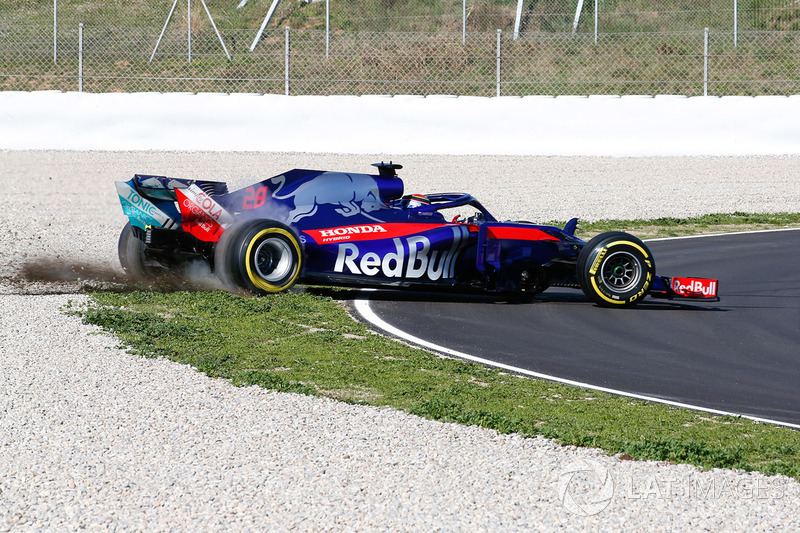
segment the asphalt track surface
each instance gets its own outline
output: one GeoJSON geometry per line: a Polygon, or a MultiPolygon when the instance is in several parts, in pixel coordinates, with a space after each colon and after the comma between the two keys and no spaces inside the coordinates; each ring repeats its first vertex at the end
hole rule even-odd
{"type": "Polygon", "coordinates": [[[378,318],[406,334],[447,349],[538,374],[660,400],[795,425],[800,424],[800,250],[800,230],[721,235],[697,238],[648,241],[659,274],[719,278],[720,302],[684,303],[650,299],[631,309],[605,309],[590,303],[579,290],[551,288],[529,304],[499,303],[482,299],[379,291],[370,296],[369,307],[378,318]]]}

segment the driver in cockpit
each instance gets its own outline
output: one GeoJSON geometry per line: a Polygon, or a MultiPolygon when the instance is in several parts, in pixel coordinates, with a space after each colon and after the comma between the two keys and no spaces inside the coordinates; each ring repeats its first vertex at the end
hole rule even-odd
{"type": "Polygon", "coordinates": [[[430,205],[431,201],[425,195],[419,194],[413,194],[407,197],[408,201],[406,207],[410,209],[418,208],[426,205],[430,205]]]}

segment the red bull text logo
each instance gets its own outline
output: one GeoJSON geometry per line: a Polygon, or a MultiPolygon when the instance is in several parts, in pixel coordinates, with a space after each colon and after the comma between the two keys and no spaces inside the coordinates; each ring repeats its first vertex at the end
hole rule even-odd
{"type": "Polygon", "coordinates": [[[672,279],[672,289],[677,295],[697,297],[699,296],[706,297],[715,297],[717,292],[717,281],[708,279],[696,278],[680,278],[676,277],[672,279]]]}
{"type": "Polygon", "coordinates": [[[363,252],[355,243],[343,243],[339,245],[334,271],[338,273],[347,273],[357,275],[375,276],[379,275],[389,278],[398,278],[415,279],[426,278],[430,280],[448,279],[454,277],[456,260],[467,241],[468,233],[465,228],[452,226],[453,239],[447,250],[433,249],[429,238],[421,235],[392,239],[395,249],[382,255],[375,252],[363,252]]]}

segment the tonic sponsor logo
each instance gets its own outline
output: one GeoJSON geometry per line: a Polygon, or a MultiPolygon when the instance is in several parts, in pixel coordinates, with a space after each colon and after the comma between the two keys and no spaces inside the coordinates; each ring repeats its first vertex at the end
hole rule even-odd
{"type": "Polygon", "coordinates": [[[698,278],[684,278],[674,277],[672,280],[672,290],[677,294],[682,296],[699,297],[715,297],[717,293],[717,280],[698,278]]]}
{"type": "Polygon", "coordinates": [[[131,190],[125,199],[134,207],[143,213],[148,216],[155,217],[159,211],[153,204],[143,198],[132,189],[131,190]]]}
{"type": "Polygon", "coordinates": [[[420,235],[403,238],[393,238],[394,251],[387,252],[382,256],[375,252],[362,253],[358,245],[351,243],[343,243],[339,245],[334,271],[338,273],[345,273],[357,275],[376,276],[380,275],[387,278],[424,279],[434,280],[454,278],[456,261],[468,238],[468,232],[465,228],[453,226],[453,239],[448,249],[444,250],[433,249],[428,237],[420,235]]]}
{"type": "Polygon", "coordinates": [[[115,184],[124,214],[133,220],[138,221],[138,225],[141,227],[149,226],[162,227],[170,229],[175,225],[175,221],[168,216],[151,202],[137,193],[137,191],[124,182],[116,182],[115,184]]]}

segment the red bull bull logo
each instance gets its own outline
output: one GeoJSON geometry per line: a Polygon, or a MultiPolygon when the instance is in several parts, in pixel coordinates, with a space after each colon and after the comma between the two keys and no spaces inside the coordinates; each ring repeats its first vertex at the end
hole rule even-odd
{"type": "Polygon", "coordinates": [[[288,215],[286,223],[293,224],[304,218],[315,215],[320,206],[333,206],[336,213],[344,217],[349,217],[360,214],[372,218],[367,213],[379,209],[381,205],[379,187],[374,178],[368,175],[331,172],[326,172],[307,181],[302,183],[290,192],[283,192],[286,177],[279,176],[271,180],[278,187],[273,192],[272,197],[277,200],[290,200],[294,203],[294,207],[288,215]]]}

